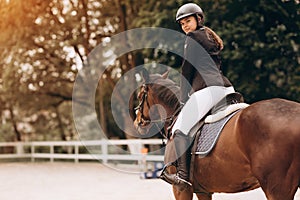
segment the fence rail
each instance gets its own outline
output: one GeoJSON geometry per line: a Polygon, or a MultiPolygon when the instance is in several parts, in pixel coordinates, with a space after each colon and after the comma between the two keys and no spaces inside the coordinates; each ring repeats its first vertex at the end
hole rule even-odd
{"type": "Polygon", "coordinates": [[[155,161],[159,162],[163,161],[163,154],[159,153],[156,155],[146,153],[142,153],[144,145],[148,145],[161,146],[162,141],[158,139],[137,139],[133,140],[104,140],[82,141],[53,141],[31,142],[12,142],[0,143],[0,148],[11,148],[11,153],[0,153],[0,159],[13,159],[24,158],[29,159],[33,162],[39,159],[48,159],[52,162],[57,159],[75,160],[73,161],[78,162],[81,160],[100,160],[104,163],[111,161],[136,161],[140,162],[155,161]],[[111,146],[127,146],[131,153],[110,152],[111,146]],[[96,147],[100,150],[96,153],[91,153],[86,150],[93,147],[96,147]],[[56,152],[55,148],[59,147],[67,149],[64,153],[56,152]],[[86,151],[82,151],[83,148],[86,151]],[[43,150],[41,151],[41,147],[43,150]]]}

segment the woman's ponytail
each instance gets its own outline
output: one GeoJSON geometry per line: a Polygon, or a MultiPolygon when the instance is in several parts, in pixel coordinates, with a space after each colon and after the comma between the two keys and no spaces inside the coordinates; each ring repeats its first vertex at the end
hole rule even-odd
{"type": "Polygon", "coordinates": [[[219,47],[219,48],[221,51],[224,47],[222,39],[211,29],[210,28],[205,26],[206,27],[204,27],[208,34],[208,38],[212,39],[216,42],[219,47]]]}

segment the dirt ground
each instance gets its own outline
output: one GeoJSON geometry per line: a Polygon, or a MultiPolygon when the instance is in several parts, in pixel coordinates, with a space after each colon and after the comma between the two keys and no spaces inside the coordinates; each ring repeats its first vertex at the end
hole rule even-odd
{"type": "MultiPolygon", "coordinates": [[[[0,199],[3,200],[120,200],[133,200],[137,199],[150,200],[156,199],[163,200],[174,200],[172,193],[171,186],[158,179],[141,179],[138,174],[133,174],[117,171],[97,163],[78,163],[80,164],[54,162],[56,163],[5,163],[0,164],[0,199]]],[[[266,199],[260,189],[249,192],[234,194],[214,194],[213,200],[264,200],[266,199]]],[[[300,200],[300,192],[298,191],[295,199],[300,200]]]]}

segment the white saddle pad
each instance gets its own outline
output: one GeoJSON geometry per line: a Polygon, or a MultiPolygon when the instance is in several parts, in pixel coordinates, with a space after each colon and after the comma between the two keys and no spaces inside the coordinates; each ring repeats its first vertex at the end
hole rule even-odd
{"type": "Polygon", "coordinates": [[[218,121],[224,118],[234,112],[240,109],[243,109],[249,106],[249,104],[243,103],[236,103],[238,104],[234,104],[230,105],[223,110],[220,111],[215,114],[207,116],[205,119],[205,123],[213,123],[218,121]]]}

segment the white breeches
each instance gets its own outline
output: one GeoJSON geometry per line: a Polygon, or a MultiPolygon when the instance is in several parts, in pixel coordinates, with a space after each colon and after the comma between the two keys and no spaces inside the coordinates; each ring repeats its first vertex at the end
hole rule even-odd
{"type": "Polygon", "coordinates": [[[176,130],[180,130],[183,134],[188,135],[188,134],[192,127],[208,113],[211,109],[214,106],[228,94],[236,92],[235,91],[233,87],[215,86],[210,86],[196,92],[192,94],[188,100],[179,114],[177,120],[174,125],[172,129],[172,133],[173,135],[176,130]]]}

